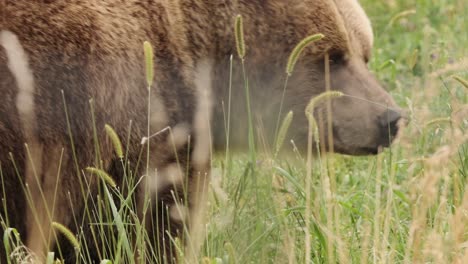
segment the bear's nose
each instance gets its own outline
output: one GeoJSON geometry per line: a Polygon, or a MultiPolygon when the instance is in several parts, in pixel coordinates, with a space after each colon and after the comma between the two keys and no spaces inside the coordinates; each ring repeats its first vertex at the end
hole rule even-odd
{"type": "Polygon", "coordinates": [[[379,118],[379,125],[381,129],[381,142],[382,142],[384,146],[389,146],[395,137],[397,133],[399,128],[398,126],[398,122],[402,117],[400,112],[396,110],[389,109],[383,113],[379,118]]]}

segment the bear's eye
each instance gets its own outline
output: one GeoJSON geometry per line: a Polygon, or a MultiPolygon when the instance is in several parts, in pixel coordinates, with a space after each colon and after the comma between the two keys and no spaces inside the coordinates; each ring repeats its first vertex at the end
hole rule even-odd
{"type": "Polygon", "coordinates": [[[345,61],[345,55],[342,53],[336,52],[338,53],[333,53],[329,55],[329,58],[330,64],[338,65],[344,63],[345,61]]]}
{"type": "Polygon", "coordinates": [[[369,56],[365,55],[367,56],[364,56],[364,61],[367,65],[368,64],[370,60],[369,56]]]}

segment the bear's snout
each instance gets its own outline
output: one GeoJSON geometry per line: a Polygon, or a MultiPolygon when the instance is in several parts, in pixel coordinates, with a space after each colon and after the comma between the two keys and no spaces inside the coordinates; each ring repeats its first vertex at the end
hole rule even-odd
{"type": "Polygon", "coordinates": [[[392,142],[395,138],[399,130],[399,123],[402,118],[401,111],[394,109],[389,109],[382,114],[382,115],[378,117],[378,124],[380,128],[380,133],[379,142],[381,147],[389,147],[392,142]]]}

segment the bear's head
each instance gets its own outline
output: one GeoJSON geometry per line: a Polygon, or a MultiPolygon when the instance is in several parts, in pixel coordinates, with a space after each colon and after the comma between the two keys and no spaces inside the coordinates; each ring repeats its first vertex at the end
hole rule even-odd
{"type": "MultiPolygon", "coordinates": [[[[308,121],[304,111],[311,99],[326,91],[327,83],[330,90],[342,92],[344,96],[332,99],[329,106],[327,102],[319,104],[314,110],[322,145],[326,150],[330,150],[330,141],[335,152],[354,155],[376,154],[383,147],[388,147],[399,130],[401,111],[390,95],[376,79],[368,67],[373,44],[373,34],[369,20],[361,7],[356,0],[315,0],[293,1],[269,0],[260,3],[257,9],[251,8],[245,11],[248,15],[244,16],[245,40],[247,48],[245,63],[250,88],[254,125],[262,131],[256,135],[265,135],[269,142],[273,143],[279,122],[289,111],[293,111],[294,117],[287,140],[292,139],[299,149],[306,150],[308,135],[308,121]],[[284,89],[286,63],[292,50],[303,38],[318,33],[324,34],[324,38],[309,45],[302,53],[284,89]]],[[[238,99],[235,103],[238,114],[232,117],[234,126],[241,131],[247,131],[243,102],[245,94],[242,87],[235,87],[231,98],[238,99]]],[[[231,140],[236,140],[235,135],[231,135],[231,140]]],[[[243,74],[237,73],[238,77],[243,74]]]]}

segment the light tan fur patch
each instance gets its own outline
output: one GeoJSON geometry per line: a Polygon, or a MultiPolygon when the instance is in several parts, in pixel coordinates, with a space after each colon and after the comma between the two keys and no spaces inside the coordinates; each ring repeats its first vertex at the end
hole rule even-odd
{"type": "Polygon", "coordinates": [[[174,220],[180,222],[185,222],[187,219],[189,211],[187,207],[179,204],[177,203],[176,203],[170,207],[169,210],[169,214],[172,220],[174,220]]]}
{"type": "Polygon", "coordinates": [[[211,85],[212,79],[212,63],[206,60],[197,63],[195,75],[195,85],[197,93],[197,103],[194,120],[195,145],[192,159],[192,163],[196,166],[204,164],[211,159],[211,133],[210,129],[211,125],[212,109],[213,102],[212,95],[212,89],[211,85]]]}
{"type": "Polygon", "coordinates": [[[164,168],[160,170],[153,170],[148,177],[148,181],[147,183],[152,194],[153,193],[157,193],[167,187],[172,186],[177,186],[183,183],[184,173],[180,167],[177,163],[173,163],[168,165],[164,168]]]}
{"type": "Polygon", "coordinates": [[[44,207],[41,182],[42,172],[43,147],[37,137],[36,131],[37,127],[34,100],[34,94],[35,90],[33,72],[29,66],[28,57],[17,36],[13,33],[9,31],[0,31],[0,43],[4,48],[6,52],[8,60],[8,66],[16,81],[18,89],[16,100],[16,104],[24,137],[26,142],[25,154],[26,160],[25,179],[30,201],[30,207],[27,211],[26,219],[28,234],[28,239],[26,244],[31,250],[37,254],[44,254],[48,247],[47,237],[50,230],[50,220],[44,207]]]}
{"type": "Polygon", "coordinates": [[[168,144],[169,146],[173,146],[175,149],[175,151],[182,147],[188,142],[190,129],[188,124],[184,123],[182,123],[177,125],[171,130],[171,134],[168,137],[168,144]]]}
{"type": "Polygon", "coordinates": [[[207,60],[203,60],[197,64],[195,74],[195,85],[197,93],[197,105],[194,120],[194,132],[195,144],[191,159],[195,170],[190,188],[193,205],[190,212],[190,235],[187,241],[186,256],[189,261],[195,261],[198,257],[199,249],[202,244],[204,236],[204,228],[206,208],[207,196],[209,180],[209,175],[211,155],[211,133],[212,101],[212,75],[213,67],[211,62],[207,60]]]}

